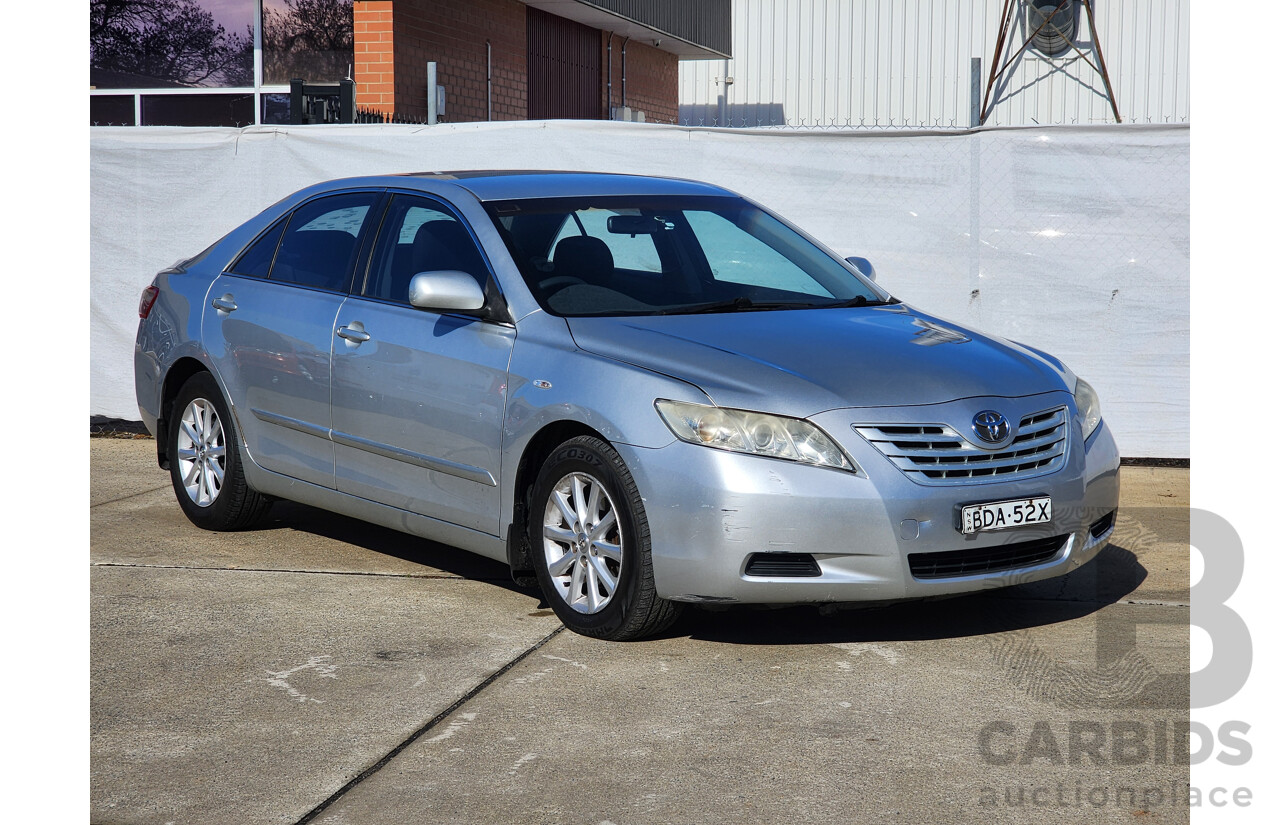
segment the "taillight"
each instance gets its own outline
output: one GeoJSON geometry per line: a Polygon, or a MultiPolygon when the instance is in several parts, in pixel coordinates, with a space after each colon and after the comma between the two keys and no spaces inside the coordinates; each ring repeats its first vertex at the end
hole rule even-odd
{"type": "Polygon", "coordinates": [[[153,307],[158,297],[159,293],[158,287],[152,285],[145,288],[142,292],[138,308],[138,314],[140,319],[146,319],[153,307]]]}

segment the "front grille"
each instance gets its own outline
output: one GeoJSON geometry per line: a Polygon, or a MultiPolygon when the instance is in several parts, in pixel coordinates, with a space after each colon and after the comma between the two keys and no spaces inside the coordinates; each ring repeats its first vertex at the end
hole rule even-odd
{"type": "Polygon", "coordinates": [[[937,579],[1013,570],[1043,563],[1053,559],[1063,547],[1069,536],[1057,536],[992,547],[930,553],[910,553],[908,559],[911,572],[915,579],[937,579]]]}
{"type": "Polygon", "coordinates": [[[821,570],[813,556],[809,554],[791,553],[753,553],[748,559],[744,573],[748,576],[769,577],[814,577],[821,576],[821,570]]]}
{"type": "Polygon", "coordinates": [[[1068,431],[1066,406],[1022,416],[1012,442],[998,449],[986,449],[976,446],[947,425],[855,425],[855,430],[914,481],[927,485],[960,485],[1039,476],[1059,470],[1065,462],[1068,431]]]}

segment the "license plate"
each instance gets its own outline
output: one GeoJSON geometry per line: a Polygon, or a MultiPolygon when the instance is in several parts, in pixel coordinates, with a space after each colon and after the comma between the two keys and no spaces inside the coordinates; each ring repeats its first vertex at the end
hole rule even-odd
{"type": "Polygon", "coordinates": [[[1050,522],[1052,518],[1052,507],[1051,498],[1046,496],[970,505],[961,508],[961,533],[970,534],[982,531],[992,531],[1050,522]]]}

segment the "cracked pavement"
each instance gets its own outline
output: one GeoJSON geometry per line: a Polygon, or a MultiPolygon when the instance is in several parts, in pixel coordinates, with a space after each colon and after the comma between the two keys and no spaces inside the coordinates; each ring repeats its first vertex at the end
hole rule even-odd
{"type": "Polygon", "coordinates": [[[1188,469],[1123,468],[1122,512],[1111,545],[1096,561],[1066,578],[946,600],[820,613],[815,608],[691,610],[661,639],[615,645],[566,633],[537,596],[514,588],[503,566],[467,553],[298,505],[278,502],[262,529],[234,534],[205,533],[185,521],[148,440],[91,439],[91,822],[107,823],[661,822],[1133,822],[1187,822],[1187,766],[1176,757],[1178,728],[1188,720],[1189,623],[1188,469]],[[1102,787],[1106,802],[1092,805],[1087,794],[1102,787]],[[1146,756],[1129,747],[1141,730],[1146,756]]]}

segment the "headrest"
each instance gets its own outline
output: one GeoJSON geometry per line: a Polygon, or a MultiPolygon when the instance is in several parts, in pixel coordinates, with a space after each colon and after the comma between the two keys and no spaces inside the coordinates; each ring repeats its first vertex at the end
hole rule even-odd
{"type": "Polygon", "coordinates": [[[579,235],[564,237],[557,245],[554,252],[555,274],[577,277],[589,283],[604,284],[611,280],[614,264],[612,253],[604,241],[596,237],[579,235]]]}

